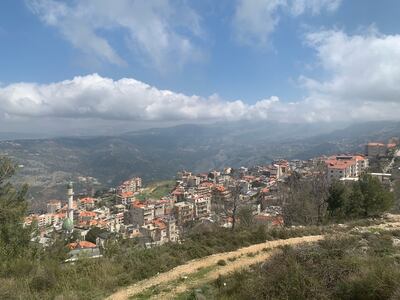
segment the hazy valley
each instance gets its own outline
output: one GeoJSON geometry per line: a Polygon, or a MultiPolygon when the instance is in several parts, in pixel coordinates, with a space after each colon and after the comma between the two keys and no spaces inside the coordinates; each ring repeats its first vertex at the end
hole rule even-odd
{"type": "Polygon", "coordinates": [[[30,187],[30,199],[34,208],[39,207],[41,203],[52,198],[64,198],[65,184],[68,180],[74,180],[78,192],[86,189],[115,186],[124,179],[134,176],[140,176],[147,182],[173,178],[178,170],[189,169],[198,172],[205,172],[211,169],[227,166],[237,167],[242,165],[265,164],[274,159],[282,158],[293,159],[307,159],[324,154],[351,152],[364,152],[364,144],[371,140],[384,140],[400,134],[400,122],[370,122],[345,126],[337,124],[284,124],[264,122],[238,122],[232,123],[205,125],[185,125],[128,132],[117,136],[75,137],[66,137],[42,139],[19,139],[0,141],[0,154],[5,154],[14,159],[21,166],[15,180],[20,183],[27,182],[30,187]]]}

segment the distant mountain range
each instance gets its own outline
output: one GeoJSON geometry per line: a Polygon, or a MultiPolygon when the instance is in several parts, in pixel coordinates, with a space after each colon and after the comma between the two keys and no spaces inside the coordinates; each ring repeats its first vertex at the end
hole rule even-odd
{"type": "MultiPolygon", "coordinates": [[[[201,172],[226,166],[238,167],[244,165],[265,164],[276,158],[307,159],[323,154],[351,152],[363,152],[365,143],[369,141],[385,141],[393,136],[400,136],[400,122],[374,122],[354,124],[349,126],[328,123],[314,124],[287,124],[267,122],[236,122],[206,125],[183,125],[166,128],[159,128],[128,132],[117,136],[75,137],[68,137],[37,139],[23,139],[0,141],[0,155],[5,154],[11,157],[21,166],[16,179],[18,183],[26,182],[30,184],[32,201],[37,203],[55,197],[62,197],[64,193],[64,184],[70,179],[78,183],[78,176],[94,176],[104,187],[115,186],[123,180],[134,175],[140,176],[147,182],[165,179],[173,177],[178,170],[185,169],[201,172]]],[[[81,190],[86,185],[77,185],[81,190]]]]}

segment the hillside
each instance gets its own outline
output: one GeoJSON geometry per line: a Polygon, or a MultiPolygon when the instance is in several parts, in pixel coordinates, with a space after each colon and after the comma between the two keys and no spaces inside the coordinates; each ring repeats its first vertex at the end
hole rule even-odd
{"type": "Polygon", "coordinates": [[[246,122],[204,125],[183,125],[167,128],[150,129],[125,133],[117,136],[77,137],[66,137],[42,139],[24,139],[0,141],[0,155],[7,155],[13,158],[21,167],[17,178],[17,182],[28,182],[31,187],[31,202],[36,203],[55,197],[62,197],[66,180],[76,181],[78,192],[89,188],[114,186],[129,177],[137,175],[143,177],[145,183],[173,178],[178,170],[185,169],[200,172],[229,165],[234,167],[268,163],[275,158],[306,159],[323,154],[353,151],[363,152],[363,145],[370,140],[386,140],[390,137],[400,135],[400,123],[390,122],[375,122],[351,125],[345,128],[339,124],[290,124],[246,122]],[[86,179],[79,181],[79,177],[89,177],[94,177],[86,179]]]}
{"type": "MultiPolygon", "coordinates": [[[[397,286],[396,281],[400,278],[400,274],[393,264],[400,253],[398,241],[400,222],[387,222],[366,227],[340,226],[332,226],[325,235],[313,235],[274,240],[255,244],[232,251],[220,253],[193,260],[169,270],[121,289],[106,299],[127,299],[335,299],[333,291],[335,286],[328,286],[332,282],[343,283],[347,277],[350,282],[348,290],[342,293],[357,293],[357,280],[351,276],[358,274],[362,277],[360,282],[365,284],[365,294],[373,288],[374,281],[373,277],[384,270],[391,271],[384,280],[390,280],[387,284],[388,291],[384,291],[384,283],[377,283],[377,293],[393,293],[397,286]],[[368,265],[373,264],[369,274],[361,274],[368,265]],[[381,262],[383,269],[373,269],[378,267],[381,262]],[[283,267],[285,271],[281,273],[283,267]]],[[[343,299],[359,299],[353,298],[339,297],[343,299]]],[[[316,230],[308,227],[303,230],[316,230]]],[[[389,299],[371,297],[370,299],[389,299]]]]}

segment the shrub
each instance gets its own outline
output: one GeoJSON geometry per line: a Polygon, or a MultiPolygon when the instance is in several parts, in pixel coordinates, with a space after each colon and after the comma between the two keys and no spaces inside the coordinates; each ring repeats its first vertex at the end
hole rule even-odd
{"type": "Polygon", "coordinates": [[[221,266],[225,266],[227,264],[225,260],[221,259],[222,260],[218,260],[217,265],[221,266]]]}

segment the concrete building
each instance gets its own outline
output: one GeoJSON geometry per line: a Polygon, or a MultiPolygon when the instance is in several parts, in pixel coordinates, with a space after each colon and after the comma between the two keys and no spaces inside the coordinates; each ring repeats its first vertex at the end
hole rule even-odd
{"type": "Polygon", "coordinates": [[[208,217],[211,213],[211,198],[201,197],[194,197],[190,200],[194,205],[194,216],[195,218],[208,217]]]}
{"type": "Polygon", "coordinates": [[[175,218],[177,222],[177,225],[182,225],[194,219],[194,204],[189,202],[183,201],[185,202],[181,202],[175,203],[174,208],[174,212],[175,218]]]}
{"type": "Polygon", "coordinates": [[[140,227],[140,232],[144,241],[145,245],[148,247],[159,245],[161,245],[167,242],[176,242],[178,239],[178,235],[175,223],[175,219],[172,217],[165,218],[156,218],[149,223],[144,225],[140,227]]]}
{"type": "Polygon", "coordinates": [[[134,193],[138,191],[139,191],[142,186],[142,179],[139,177],[135,177],[133,178],[132,178],[123,182],[122,184],[117,187],[117,194],[122,194],[130,192],[130,193],[134,193]]]}
{"type": "Polygon", "coordinates": [[[229,189],[224,187],[225,186],[218,185],[220,186],[215,186],[212,192],[212,202],[215,203],[223,203],[227,202],[231,200],[231,193],[229,189]]]}
{"type": "Polygon", "coordinates": [[[174,242],[178,241],[178,233],[176,227],[176,221],[174,217],[168,217],[163,219],[166,225],[167,229],[167,237],[170,242],[174,242]]]}
{"type": "Polygon", "coordinates": [[[116,198],[118,204],[121,204],[126,205],[132,203],[133,200],[135,199],[134,192],[128,191],[127,192],[123,192],[117,193],[116,198]]]}
{"type": "Polygon", "coordinates": [[[387,148],[385,144],[381,143],[378,143],[373,142],[366,144],[366,155],[369,157],[381,157],[386,156],[387,152],[387,148]]]}
{"type": "Polygon", "coordinates": [[[89,210],[94,209],[95,205],[96,199],[92,198],[93,197],[86,197],[78,200],[78,205],[80,209],[89,210]]]}
{"type": "Polygon", "coordinates": [[[338,155],[340,156],[335,156],[328,158],[325,162],[327,169],[327,178],[329,182],[336,180],[340,180],[344,178],[358,178],[364,170],[365,171],[368,166],[368,159],[362,156],[358,155],[351,156],[345,155],[338,155]]]}
{"type": "Polygon", "coordinates": [[[148,205],[144,203],[138,202],[140,201],[136,201],[131,204],[130,213],[131,222],[132,224],[142,226],[146,224],[151,222],[155,217],[154,212],[154,205],[148,205]]]}
{"type": "Polygon", "coordinates": [[[186,183],[188,187],[197,187],[200,183],[200,179],[201,181],[200,177],[196,176],[189,176],[188,178],[187,176],[187,180],[186,183]]]}
{"type": "Polygon", "coordinates": [[[142,236],[146,238],[146,244],[153,245],[160,245],[166,242],[167,242],[167,229],[165,223],[161,221],[158,221],[158,219],[156,219],[151,222],[140,227],[140,232],[142,236]]]}

